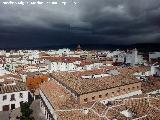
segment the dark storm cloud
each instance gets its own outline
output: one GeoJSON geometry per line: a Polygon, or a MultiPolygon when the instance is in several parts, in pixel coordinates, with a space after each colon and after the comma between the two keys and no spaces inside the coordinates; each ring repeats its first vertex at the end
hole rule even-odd
{"type": "MultiPolygon", "coordinates": [[[[44,45],[67,44],[82,43],[86,44],[88,43],[101,44],[105,43],[116,44],[128,44],[146,42],[159,42],[160,36],[160,0],[72,0],[78,2],[76,6],[69,0],[64,0],[70,2],[70,3],[65,6],[61,4],[57,5],[36,5],[16,6],[3,5],[0,2],[0,38],[3,42],[3,46],[10,46],[14,44],[21,46],[24,43],[29,46],[32,45],[39,46],[44,45]]],[[[32,1],[34,0],[27,0],[32,1]]]]}

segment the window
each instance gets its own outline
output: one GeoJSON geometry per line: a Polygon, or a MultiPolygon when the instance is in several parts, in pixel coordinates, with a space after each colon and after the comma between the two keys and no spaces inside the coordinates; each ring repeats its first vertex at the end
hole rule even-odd
{"type": "Polygon", "coordinates": [[[108,93],[106,93],[105,95],[107,98],[108,94],[108,93]]]}
{"type": "Polygon", "coordinates": [[[95,96],[91,98],[93,99],[91,100],[95,100],[95,96]]]}
{"type": "Polygon", "coordinates": [[[4,95],[3,97],[3,101],[7,99],[7,95],[4,95]]]}
{"type": "Polygon", "coordinates": [[[11,96],[11,99],[9,100],[14,101],[15,99],[15,95],[13,93],[11,96]]]}
{"type": "Polygon", "coordinates": [[[130,88],[128,88],[128,91],[130,91],[130,88]]]}
{"type": "Polygon", "coordinates": [[[137,89],[139,89],[139,86],[137,86],[137,89]]]}
{"type": "Polygon", "coordinates": [[[117,90],[118,94],[120,91],[121,90],[117,90]]]}
{"type": "Polygon", "coordinates": [[[122,90],[125,91],[125,89],[122,90]]]}
{"type": "Polygon", "coordinates": [[[133,91],[135,88],[136,87],[132,87],[133,91]]]}
{"type": "Polygon", "coordinates": [[[102,95],[99,95],[99,98],[102,98],[102,95]]]}
{"type": "Polygon", "coordinates": [[[88,100],[88,98],[86,98],[85,97],[84,102],[87,102],[88,100]]]}
{"type": "Polygon", "coordinates": [[[23,98],[23,93],[20,93],[19,96],[21,98],[23,98]]]}

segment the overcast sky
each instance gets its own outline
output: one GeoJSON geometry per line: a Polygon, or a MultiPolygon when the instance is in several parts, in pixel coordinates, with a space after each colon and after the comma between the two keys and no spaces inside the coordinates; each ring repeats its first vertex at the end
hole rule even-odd
{"type": "MultiPolygon", "coordinates": [[[[0,47],[37,46],[58,45],[77,44],[124,44],[145,43],[152,42],[156,43],[160,42],[160,0],[47,0],[50,1],[56,1],[59,3],[56,5],[51,4],[33,5],[27,4],[23,6],[21,5],[4,5],[3,2],[8,0],[0,0],[0,47]],[[61,1],[67,1],[66,5],[62,4],[61,1]],[[73,3],[76,2],[77,4],[73,3]]],[[[23,0],[29,2],[38,1],[36,0],[23,0]]],[[[19,2],[22,0],[11,0],[15,2],[19,2]]],[[[46,0],[38,0],[40,1],[48,1],[46,0]]]]}

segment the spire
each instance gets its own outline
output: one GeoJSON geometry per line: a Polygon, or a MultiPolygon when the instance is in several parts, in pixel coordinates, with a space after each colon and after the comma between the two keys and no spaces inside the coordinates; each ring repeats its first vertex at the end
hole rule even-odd
{"type": "Polygon", "coordinates": [[[78,44],[77,49],[77,51],[81,51],[81,47],[80,44],[78,44]]]}

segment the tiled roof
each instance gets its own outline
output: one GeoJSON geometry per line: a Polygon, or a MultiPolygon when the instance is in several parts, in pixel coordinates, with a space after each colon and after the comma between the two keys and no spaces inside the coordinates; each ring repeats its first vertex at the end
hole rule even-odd
{"type": "Polygon", "coordinates": [[[27,89],[24,83],[17,82],[16,85],[10,85],[4,86],[0,86],[0,94],[9,93],[15,92],[26,91],[27,89]]]}
{"type": "MultiPolygon", "coordinates": [[[[51,74],[52,77],[59,82],[65,86],[69,87],[70,88],[75,91],[76,91],[77,94],[83,94],[91,92],[94,92],[106,89],[114,88],[114,87],[126,85],[135,83],[139,82],[141,82],[132,75],[128,74],[127,70],[121,72],[125,72],[125,75],[124,73],[119,75],[113,76],[108,76],[104,77],[94,78],[85,79],[80,76],[85,75],[90,75],[98,73],[98,74],[106,72],[107,68],[104,69],[99,69],[91,71],[75,72],[67,73],[69,72],[55,72],[51,74]]],[[[118,71],[121,69],[117,69],[118,71]]]]}
{"type": "MultiPolygon", "coordinates": [[[[147,115],[144,120],[150,120],[154,119],[155,120],[159,120],[158,117],[160,114],[160,112],[149,105],[147,98],[146,100],[146,95],[144,96],[136,96],[132,99],[133,98],[125,98],[128,100],[122,100],[124,99],[112,101],[110,106],[108,106],[104,104],[99,101],[95,102],[91,102],[83,104],[78,104],[75,98],[69,93],[60,85],[55,81],[53,80],[48,82],[47,82],[42,85],[41,88],[42,91],[46,97],[52,105],[53,106],[58,119],[61,120],[106,120],[106,118],[110,119],[111,120],[117,119],[118,120],[131,120],[142,116],[147,115]],[[122,114],[120,113],[124,110],[128,110],[135,114],[129,118],[122,114]],[[110,109],[107,108],[111,107],[110,108],[110,109]],[[89,109],[86,108],[91,108],[89,109]]],[[[156,97],[159,99],[152,99],[150,98],[149,100],[152,106],[159,108],[159,101],[160,97],[156,97]]]]}

